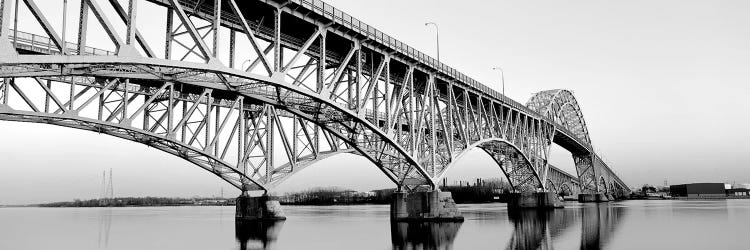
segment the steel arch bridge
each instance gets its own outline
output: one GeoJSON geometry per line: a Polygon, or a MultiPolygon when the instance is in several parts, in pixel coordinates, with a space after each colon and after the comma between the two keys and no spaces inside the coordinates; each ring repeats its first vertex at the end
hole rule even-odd
{"type": "Polygon", "coordinates": [[[540,91],[525,105],[510,99],[434,59],[319,0],[70,0],[79,6],[69,18],[77,27],[77,34],[68,37],[48,18],[54,10],[44,9],[39,0],[0,0],[0,120],[42,123],[94,131],[142,143],[187,160],[215,174],[241,190],[272,190],[286,179],[322,159],[341,153],[354,153],[366,157],[401,189],[437,188],[436,184],[466,151],[479,147],[493,158],[516,191],[556,191],[626,193],[628,188],[594,152],[580,108],[569,90],[540,91]],[[553,142],[572,152],[578,175],[571,175],[548,164],[549,149],[553,142]],[[106,44],[89,45],[91,28],[104,31],[106,44]],[[46,34],[27,33],[22,30],[35,28],[46,34]],[[138,12],[148,8],[148,17],[138,12]],[[163,36],[151,35],[158,29],[163,36]]]}

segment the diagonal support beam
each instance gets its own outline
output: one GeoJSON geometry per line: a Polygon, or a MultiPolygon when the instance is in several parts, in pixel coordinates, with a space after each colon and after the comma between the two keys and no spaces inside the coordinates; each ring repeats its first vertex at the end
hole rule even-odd
{"type": "Polygon", "coordinates": [[[66,111],[67,113],[67,110],[65,110],[66,105],[63,104],[59,99],[44,82],[40,79],[36,77],[33,79],[40,85],[45,92],[47,96],[51,97],[51,98],[56,105],[61,109],[66,111]]]}
{"type": "MultiPolygon", "coordinates": [[[[133,27],[132,28],[134,32],[136,41],[140,44],[142,48],[148,57],[155,57],[156,54],[154,52],[148,44],[144,37],[137,28],[133,27]]],[[[119,16],[124,22],[128,22],[131,18],[121,5],[118,0],[109,0],[111,4],[119,16]]],[[[138,0],[131,0],[136,1],[138,0]]],[[[135,26],[135,24],[132,25],[135,26]]]]}
{"type": "Polygon", "coordinates": [[[364,107],[367,101],[367,99],[371,97],[371,94],[374,88],[377,84],[377,82],[381,77],[382,72],[386,64],[386,60],[382,60],[376,71],[376,73],[372,75],[370,81],[369,86],[362,99],[359,104],[358,108],[360,112],[364,111],[364,107]]]}
{"type": "Polygon", "coordinates": [[[205,42],[199,34],[192,22],[187,15],[178,0],[168,0],[178,17],[186,28],[189,34],[198,47],[200,51],[206,60],[208,62],[213,61],[212,53],[209,51],[208,47],[205,42]]]}
{"type": "MultiPolygon", "coordinates": [[[[208,152],[215,147],[220,137],[221,132],[223,131],[226,125],[229,121],[230,116],[232,115],[235,110],[239,110],[239,106],[242,104],[243,96],[238,96],[234,103],[225,116],[218,128],[214,136],[214,137],[204,151],[208,152]]],[[[217,122],[219,117],[217,115],[217,122]]]]}
{"type": "Polygon", "coordinates": [[[111,22],[105,17],[103,10],[96,0],[86,0],[90,8],[94,15],[99,21],[102,25],[105,31],[112,41],[117,46],[118,50],[123,47],[124,43],[120,36],[116,33],[115,29],[111,22]]]}
{"type": "Polygon", "coordinates": [[[9,84],[32,110],[35,112],[39,112],[39,110],[25,93],[21,90],[20,89],[15,82],[16,81],[11,81],[9,84]]]}
{"type": "Polygon", "coordinates": [[[357,50],[356,46],[352,46],[352,47],[347,54],[344,59],[334,73],[333,79],[331,81],[327,86],[327,91],[331,93],[331,98],[335,95],[335,91],[338,89],[339,83],[342,77],[342,75],[346,68],[348,66],[351,59],[357,50]]]}
{"type": "Polygon", "coordinates": [[[57,47],[63,54],[67,55],[67,52],[64,48],[64,42],[52,27],[52,26],[40,10],[34,1],[35,0],[23,0],[26,5],[30,11],[45,31],[50,37],[57,47]]]}
{"type": "Polygon", "coordinates": [[[290,62],[285,66],[284,67],[282,71],[285,75],[287,72],[291,67],[291,65],[294,65],[301,55],[305,53],[316,39],[316,38],[322,34],[322,33],[321,29],[317,29],[315,33],[310,36],[304,44],[298,51],[294,56],[290,62]]]}
{"type": "Polygon", "coordinates": [[[164,92],[168,93],[167,88],[169,88],[174,83],[168,82],[167,82],[160,88],[147,100],[139,107],[139,109],[127,118],[121,121],[120,120],[120,124],[125,124],[130,125],[135,117],[137,116],[145,110],[160,94],[164,92]]]}
{"type": "Polygon", "coordinates": [[[260,61],[263,65],[269,75],[272,74],[272,70],[268,62],[265,57],[266,51],[261,51],[260,49],[258,40],[241,11],[237,5],[235,0],[228,0],[234,13],[240,20],[242,29],[248,38],[255,52],[258,56],[260,61]]]}
{"type": "Polygon", "coordinates": [[[177,132],[177,130],[184,126],[184,125],[187,121],[192,115],[199,105],[201,101],[204,97],[208,97],[211,93],[211,89],[206,89],[195,101],[188,111],[184,113],[182,118],[177,124],[170,132],[170,134],[173,134],[177,132]]]}

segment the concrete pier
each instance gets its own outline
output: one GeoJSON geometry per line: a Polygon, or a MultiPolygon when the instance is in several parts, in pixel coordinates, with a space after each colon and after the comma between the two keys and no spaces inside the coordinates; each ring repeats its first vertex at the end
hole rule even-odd
{"type": "Polygon", "coordinates": [[[432,191],[421,191],[412,193],[402,192],[395,192],[392,197],[391,210],[391,221],[413,221],[436,222],[464,221],[464,219],[457,207],[450,192],[432,191]]]}
{"type": "Polygon", "coordinates": [[[508,209],[549,209],[562,208],[564,207],[562,202],[555,193],[551,192],[536,192],[534,193],[516,193],[510,194],[508,202],[508,209]]]}
{"type": "Polygon", "coordinates": [[[286,220],[286,218],[279,202],[276,197],[264,195],[259,197],[252,197],[245,195],[241,195],[236,200],[236,220],[257,221],[271,221],[286,220]]]}
{"type": "Polygon", "coordinates": [[[578,201],[582,203],[595,202],[606,202],[610,201],[605,194],[601,193],[592,194],[588,193],[590,194],[579,194],[578,201]]]}

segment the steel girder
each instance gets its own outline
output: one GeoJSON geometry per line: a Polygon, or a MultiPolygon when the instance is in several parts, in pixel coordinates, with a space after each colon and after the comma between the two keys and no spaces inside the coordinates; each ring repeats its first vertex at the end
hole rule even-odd
{"type": "Polygon", "coordinates": [[[556,89],[538,92],[528,101],[527,106],[551,120],[556,124],[556,129],[563,134],[568,134],[572,135],[574,140],[585,149],[584,152],[573,152],[573,158],[581,186],[585,191],[596,192],[608,192],[614,189],[600,184],[599,177],[607,179],[607,183],[612,183],[617,186],[619,190],[628,190],[627,186],[617,176],[594,152],[586,123],[578,103],[572,92],[568,90],[556,89]]]}
{"type": "MultiPolygon", "coordinates": [[[[522,190],[545,188],[545,180],[561,177],[547,163],[549,148],[556,133],[569,134],[566,127],[508,98],[337,10],[302,1],[248,1],[148,0],[150,7],[165,9],[165,41],[150,40],[139,32],[135,1],[124,7],[117,1],[109,1],[117,16],[107,16],[106,2],[82,0],[77,43],[59,47],[56,40],[8,29],[11,23],[6,13],[1,17],[0,46],[0,76],[4,78],[4,99],[22,100],[25,104],[13,103],[0,106],[9,115],[35,121],[29,113],[19,117],[16,112],[34,112],[37,117],[88,121],[100,129],[123,124],[133,133],[147,134],[167,143],[183,143],[186,151],[202,152],[236,175],[234,185],[244,189],[269,189],[314,162],[340,152],[361,154],[377,166],[400,187],[434,186],[461,153],[478,145],[500,162],[516,159],[522,171],[509,171],[522,190]],[[45,107],[52,103],[69,102],[68,112],[39,109],[40,104],[22,97],[30,80],[50,81],[71,86],[67,94],[51,87],[34,90],[45,96],[45,107]],[[115,51],[99,50],[86,44],[89,11],[116,47],[115,51]],[[98,117],[81,117],[73,104],[90,95],[99,93],[98,117]],[[110,20],[121,20],[127,31],[124,37],[117,32],[110,20]],[[226,160],[228,147],[243,148],[235,160],[226,160]],[[274,152],[282,152],[289,162],[274,160],[274,152]],[[218,30],[228,31],[231,39],[223,41],[218,30]],[[250,48],[246,53],[238,52],[243,45],[250,48]],[[239,142],[229,142],[223,133],[239,142]],[[284,149],[274,151],[274,143],[284,149]]],[[[48,37],[56,37],[55,27],[45,27],[48,37]]],[[[1,1],[0,10],[7,13],[8,1],[1,1]]],[[[44,18],[43,10],[35,10],[34,14],[44,18]]]]}
{"type": "MultiPolygon", "coordinates": [[[[59,58],[69,62],[39,63],[36,56],[19,56],[20,60],[31,58],[38,63],[2,61],[2,76],[13,80],[3,82],[3,102],[17,95],[20,100],[2,105],[4,114],[17,116],[21,112],[41,113],[63,120],[96,119],[101,126],[120,125],[145,134],[154,134],[171,143],[184,143],[195,151],[202,152],[218,163],[226,158],[228,148],[242,146],[242,154],[235,154],[236,161],[227,161],[223,165],[241,176],[229,182],[240,188],[267,190],[275,181],[284,179],[285,174],[294,173],[297,165],[304,166],[321,159],[320,141],[328,144],[328,151],[334,152],[351,147],[375,163],[393,180],[402,183],[420,177],[414,169],[398,170],[406,161],[393,147],[363,125],[347,119],[344,113],[324,104],[317,103],[313,98],[262,82],[251,81],[235,76],[221,75],[194,68],[190,69],[154,64],[145,65],[125,62],[96,64],[91,58],[81,57],[79,62],[70,62],[71,58],[59,58]],[[82,89],[68,103],[84,103],[74,109],[60,101],[55,101],[59,109],[40,109],[42,103],[35,103],[26,92],[37,91],[36,95],[45,95],[45,100],[66,100],[49,88],[31,88],[27,82],[23,88],[14,82],[24,77],[31,78],[43,85],[44,79],[53,79],[57,82],[69,84],[71,89],[82,89]],[[274,130],[279,132],[283,147],[291,161],[278,168],[273,161],[274,130]],[[82,112],[89,107],[98,109],[97,116],[85,117],[82,112]],[[222,84],[224,79],[241,90],[231,90],[222,84]],[[85,84],[81,85],[78,80],[66,80],[65,78],[82,78],[85,84]],[[287,132],[282,126],[294,126],[292,133],[287,132]],[[283,124],[280,117],[291,119],[291,123],[283,124]],[[98,105],[88,106],[98,98],[98,105]],[[197,89],[192,93],[180,89],[197,89]],[[64,68],[80,70],[76,72],[70,72],[64,68]],[[160,88],[151,87],[155,81],[160,88]],[[234,140],[245,141],[238,145],[234,140]],[[101,81],[96,79],[113,79],[101,81]]],[[[416,184],[426,184],[423,179],[416,184]]]]}

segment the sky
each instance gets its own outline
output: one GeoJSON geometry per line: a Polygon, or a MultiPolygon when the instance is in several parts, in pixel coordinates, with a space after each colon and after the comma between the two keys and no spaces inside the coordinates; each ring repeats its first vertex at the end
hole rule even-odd
{"type": "MultiPolygon", "coordinates": [[[[431,21],[439,25],[441,61],[499,91],[499,72],[491,69],[500,66],[505,70],[505,94],[523,104],[537,91],[562,88],[573,91],[582,109],[596,151],[621,178],[632,187],[648,184],[657,185],[691,182],[750,183],[750,134],[749,130],[750,64],[750,1],[692,1],[688,0],[630,1],[484,1],[474,0],[454,1],[436,0],[402,1],[328,0],[332,5],[425,53],[435,55],[435,29],[423,24],[431,21]]],[[[216,196],[223,190],[226,197],[236,196],[238,192],[215,176],[183,160],[137,143],[84,131],[37,124],[0,122],[0,194],[0,204],[22,204],[98,197],[101,193],[102,171],[113,169],[116,196],[216,196]]],[[[320,186],[339,186],[363,191],[394,186],[375,166],[359,156],[341,155],[322,161],[286,181],[277,192],[284,192],[320,186]]],[[[480,152],[473,152],[448,173],[449,180],[481,178],[500,178],[502,174],[489,157],[480,152]]],[[[575,174],[571,154],[554,145],[549,162],[575,174]]],[[[37,0],[44,3],[43,10],[59,9],[52,0],[37,0]]],[[[75,34],[75,27],[68,27],[68,34],[75,34]]]]}

